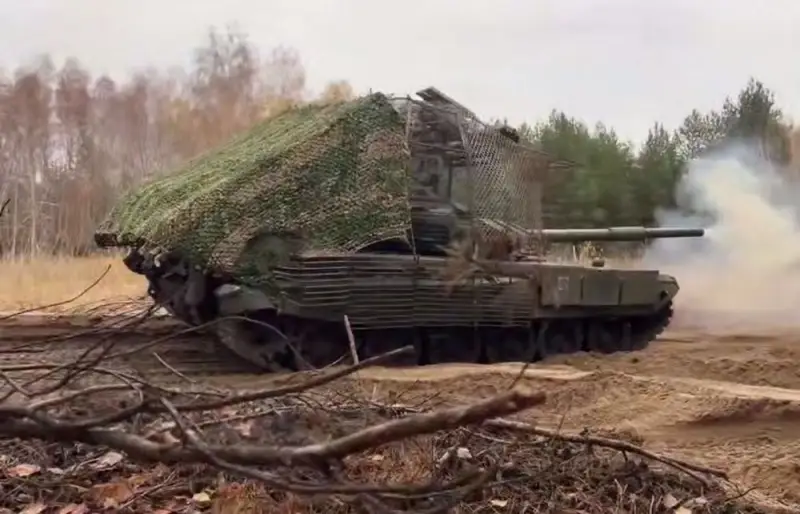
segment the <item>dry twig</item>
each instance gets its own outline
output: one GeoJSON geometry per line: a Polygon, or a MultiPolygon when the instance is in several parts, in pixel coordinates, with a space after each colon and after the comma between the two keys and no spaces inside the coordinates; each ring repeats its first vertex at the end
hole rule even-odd
{"type": "MultiPolygon", "coordinates": [[[[287,405],[271,412],[301,412],[302,408],[292,408],[293,400],[363,369],[414,350],[410,346],[357,362],[353,365],[319,374],[299,383],[223,395],[217,390],[181,390],[148,381],[124,371],[99,366],[116,355],[135,356],[134,352],[114,352],[115,343],[100,341],[79,352],[70,362],[0,365],[6,393],[0,404],[0,437],[34,439],[58,443],[79,443],[111,449],[136,460],[167,463],[205,464],[285,490],[297,493],[348,495],[349,499],[376,508],[406,495],[435,490],[453,492],[445,500],[448,505],[467,483],[484,483],[488,478],[475,470],[450,480],[405,486],[350,483],[332,469],[347,469],[346,460],[352,456],[370,452],[389,444],[470,424],[479,424],[487,419],[517,412],[544,401],[544,395],[512,391],[470,405],[413,414],[397,419],[377,420],[357,429],[346,429],[340,436],[301,444],[287,444],[280,441],[230,444],[220,440],[201,438],[186,415],[198,420],[225,409],[267,408],[271,405],[287,405]],[[170,418],[178,433],[153,430],[153,426],[170,418]],[[104,382],[78,386],[78,381],[90,378],[96,382],[103,378],[104,382]],[[143,419],[148,420],[143,430],[137,430],[143,419]],[[92,405],[84,415],[81,405],[92,405]],[[299,474],[302,478],[277,478],[299,474]]],[[[325,408],[331,413],[353,411],[354,405],[340,406],[333,404],[325,408]]],[[[159,355],[158,359],[169,369],[176,370],[159,355]]],[[[299,427],[292,427],[291,432],[303,432],[299,427]]],[[[176,371],[184,383],[187,378],[176,371]]]]}
{"type": "MultiPolygon", "coordinates": [[[[85,331],[99,340],[83,349],[64,350],[73,340],[52,341],[49,352],[63,352],[51,362],[0,364],[0,438],[43,441],[41,456],[20,456],[16,467],[5,470],[16,491],[23,476],[44,488],[59,488],[54,480],[47,481],[43,469],[63,467],[59,480],[92,470],[138,466],[143,476],[123,479],[130,493],[108,505],[108,496],[96,506],[145,512],[139,504],[147,497],[174,502],[178,490],[188,499],[206,490],[186,489],[186,475],[207,477],[197,482],[217,492],[221,502],[227,487],[210,470],[224,471],[228,479],[248,479],[264,488],[254,492],[261,503],[275,501],[276,491],[283,491],[284,499],[300,497],[306,511],[351,512],[354,505],[372,512],[444,512],[476,505],[545,511],[558,505],[586,512],[607,512],[609,506],[590,494],[595,487],[638,488],[633,494],[616,492],[618,498],[630,498],[630,505],[659,505],[668,490],[675,491],[676,481],[667,476],[663,485],[632,483],[627,476],[661,477],[641,463],[654,461],[697,479],[700,489],[684,488],[684,497],[721,494],[713,483],[700,475],[725,479],[726,473],[659,455],[632,444],[601,437],[554,432],[505,417],[544,403],[545,394],[515,390],[525,367],[505,392],[464,405],[424,408],[430,397],[411,407],[398,404],[400,396],[388,407],[362,391],[347,396],[337,384],[363,369],[414,349],[410,346],[339,368],[332,368],[297,382],[244,391],[226,391],[186,375],[161,352],[149,361],[170,372],[171,381],[145,377],[120,366],[119,361],[147,358],[158,344],[198,331],[194,326],[128,349],[116,350],[120,332],[85,331]],[[67,465],[48,461],[55,446],[80,454],[88,447],[104,450],[67,465]],[[584,450],[588,445],[640,457],[642,462],[599,460],[584,450]],[[153,468],[147,461],[173,466],[153,468]]],[[[94,501],[62,492],[63,497],[77,503],[94,501]]],[[[0,487],[0,502],[26,502],[4,497],[0,487]]]]}

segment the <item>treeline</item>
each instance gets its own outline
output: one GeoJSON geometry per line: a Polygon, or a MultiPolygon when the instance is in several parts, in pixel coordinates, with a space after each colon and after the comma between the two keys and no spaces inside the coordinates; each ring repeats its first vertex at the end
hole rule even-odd
{"type": "MultiPolygon", "coordinates": [[[[11,200],[0,223],[0,255],[15,256],[43,253],[81,254],[93,249],[92,233],[124,189],[141,182],[155,171],[166,170],[289,106],[313,100],[333,100],[354,96],[347,81],[332,82],[321,92],[308,92],[305,70],[297,52],[281,47],[262,53],[241,33],[211,31],[206,41],[196,49],[191,69],[141,72],[122,84],[104,76],[94,76],[74,58],[57,68],[47,57],[5,76],[0,75],[0,200],[11,200]]],[[[791,161],[794,131],[775,104],[773,93],[754,79],[734,98],[725,100],[718,112],[690,112],[682,126],[672,133],[656,123],[640,150],[618,137],[612,129],[601,124],[593,128],[557,110],[536,126],[523,126],[521,132],[558,157],[577,161],[582,167],[549,187],[546,196],[549,226],[600,226],[610,224],[654,224],[656,208],[674,206],[674,190],[689,158],[731,137],[756,141],[763,154],[780,163],[791,161]]]]}
{"type": "Polygon", "coordinates": [[[77,59],[70,59],[57,69],[47,56],[0,78],[0,201],[10,200],[0,224],[0,254],[7,257],[41,253],[80,254],[93,250],[92,233],[123,190],[148,178],[153,171],[166,170],[289,106],[313,99],[332,100],[354,96],[347,81],[333,82],[316,95],[306,89],[306,73],[299,56],[292,49],[276,48],[262,54],[242,33],[211,31],[206,41],[195,50],[192,69],[142,72],[121,84],[105,76],[94,77],[77,59]]]}
{"type": "Polygon", "coordinates": [[[660,123],[654,123],[642,147],[638,148],[618,137],[612,128],[599,124],[591,130],[585,123],[562,112],[553,111],[547,120],[533,126],[523,126],[520,131],[543,149],[560,158],[573,160],[581,166],[561,180],[552,181],[544,193],[546,225],[554,227],[598,227],[610,225],[655,225],[657,209],[674,209],[676,187],[691,159],[731,141],[740,143],[760,157],[778,165],[787,172],[798,171],[792,160],[793,151],[800,141],[800,133],[792,127],[776,104],[773,92],[755,79],[750,79],[736,97],[724,99],[719,109],[704,113],[696,110],[688,114],[680,127],[670,132],[660,123]]]}

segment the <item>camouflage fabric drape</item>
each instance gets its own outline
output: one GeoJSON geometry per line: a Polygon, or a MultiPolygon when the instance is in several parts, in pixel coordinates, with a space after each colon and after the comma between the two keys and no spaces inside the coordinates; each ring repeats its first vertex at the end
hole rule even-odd
{"type": "Polygon", "coordinates": [[[303,106],[264,122],[238,138],[190,162],[182,168],[136,190],[120,201],[97,231],[97,241],[107,246],[142,246],[172,251],[207,269],[229,273],[246,282],[262,283],[266,272],[295,252],[348,252],[386,237],[401,236],[410,224],[405,123],[384,94],[376,93],[345,103],[303,106]]]}

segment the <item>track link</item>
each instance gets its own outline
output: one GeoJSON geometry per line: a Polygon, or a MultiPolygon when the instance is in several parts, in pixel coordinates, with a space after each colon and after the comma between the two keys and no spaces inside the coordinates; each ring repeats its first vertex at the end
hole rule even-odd
{"type": "MultiPolygon", "coordinates": [[[[410,344],[414,345],[415,354],[401,357],[386,365],[399,366],[413,366],[448,363],[470,363],[535,362],[551,356],[588,351],[602,353],[631,352],[643,349],[667,327],[672,317],[672,305],[669,301],[657,313],[641,318],[542,320],[532,321],[529,327],[472,327],[457,328],[423,327],[408,329],[362,330],[353,334],[359,359],[369,358],[410,344]]],[[[245,331],[221,330],[215,334],[227,349],[245,346],[245,351],[227,351],[229,355],[242,362],[247,361],[251,371],[297,371],[320,368],[339,362],[351,362],[351,352],[346,328],[341,324],[302,319],[258,311],[247,316],[255,321],[251,327],[262,327],[267,323],[276,330],[269,334],[258,330],[245,331]],[[282,342],[275,339],[274,332],[280,332],[286,336],[282,342]]],[[[240,328],[249,323],[242,321],[240,328]]]]}

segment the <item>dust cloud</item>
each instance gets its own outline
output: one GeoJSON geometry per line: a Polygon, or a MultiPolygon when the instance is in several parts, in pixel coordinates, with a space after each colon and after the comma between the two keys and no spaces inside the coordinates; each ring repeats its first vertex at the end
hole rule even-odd
{"type": "Polygon", "coordinates": [[[681,288],[676,300],[673,326],[712,330],[757,330],[796,327],[800,324],[800,188],[770,163],[760,158],[753,149],[741,144],[728,146],[691,162],[677,192],[678,210],[659,213],[660,226],[706,227],[705,238],[657,240],[645,256],[645,262],[677,277],[681,288]]]}

